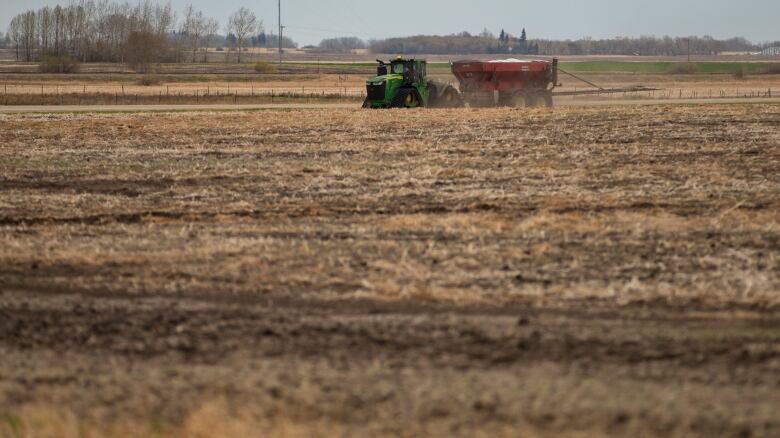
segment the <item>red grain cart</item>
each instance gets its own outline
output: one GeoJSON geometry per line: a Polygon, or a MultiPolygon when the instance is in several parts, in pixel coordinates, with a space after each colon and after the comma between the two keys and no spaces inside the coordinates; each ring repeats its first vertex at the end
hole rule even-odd
{"type": "Polygon", "coordinates": [[[457,61],[452,64],[452,72],[460,82],[460,90],[463,101],[473,107],[511,106],[516,107],[551,107],[553,103],[553,95],[552,91],[558,83],[558,60],[525,60],[509,59],[492,61],[457,61]]]}

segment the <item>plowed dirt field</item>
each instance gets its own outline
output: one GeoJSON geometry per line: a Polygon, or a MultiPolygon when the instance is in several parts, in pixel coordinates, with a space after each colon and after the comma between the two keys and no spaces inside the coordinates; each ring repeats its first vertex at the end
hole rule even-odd
{"type": "Polygon", "coordinates": [[[0,114],[0,436],[46,435],[315,436],[470,436],[607,435],[630,436],[779,436],[780,427],[780,105],[746,105],[606,107],[524,111],[506,109],[390,111],[298,109],[246,113],[62,114],[0,114]]]}

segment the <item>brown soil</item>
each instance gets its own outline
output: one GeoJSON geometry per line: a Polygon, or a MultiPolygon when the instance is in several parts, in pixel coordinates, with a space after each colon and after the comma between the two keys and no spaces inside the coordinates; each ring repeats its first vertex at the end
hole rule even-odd
{"type": "Polygon", "coordinates": [[[0,436],[57,431],[59,436],[151,434],[195,436],[279,435],[538,435],[777,436],[780,432],[780,175],[780,107],[772,104],[537,110],[453,110],[429,111],[293,110],[250,113],[0,115],[0,419],[0,436]]]}

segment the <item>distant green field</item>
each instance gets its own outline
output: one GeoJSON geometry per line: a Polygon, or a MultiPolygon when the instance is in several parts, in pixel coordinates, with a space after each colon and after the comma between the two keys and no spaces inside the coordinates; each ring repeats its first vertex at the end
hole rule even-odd
{"type": "Polygon", "coordinates": [[[691,66],[691,71],[700,74],[731,74],[742,71],[752,74],[766,73],[770,68],[780,73],[780,63],[758,63],[736,62],[700,62],[684,63],[664,61],[658,62],[630,61],[584,61],[580,62],[561,62],[561,69],[573,72],[607,72],[630,73],[659,74],[671,72],[677,65],[691,66]]]}

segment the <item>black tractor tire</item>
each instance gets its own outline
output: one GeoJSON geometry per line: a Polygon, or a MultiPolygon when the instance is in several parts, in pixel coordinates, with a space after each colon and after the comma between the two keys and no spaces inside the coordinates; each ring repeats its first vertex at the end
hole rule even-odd
{"type": "Polygon", "coordinates": [[[437,86],[434,82],[430,81],[428,83],[429,98],[428,103],[428,107],[436,108],[440,107],[440,96],[439,91],[437,86]]]}
{"type": "Polygon", "coordinates": [[[363,109],[367,109],[371,108],[370,102],[367,97],[363,102],[362,107],[363,109]]]}
{"type": "Polygon", "coordinates": [[[399,91],[393,99],[390,106],[392,108],[414,108],[423,106],[422,101],[419,95],[416,90],[408,88],[404,88],[399,90],[399,91]]]}

